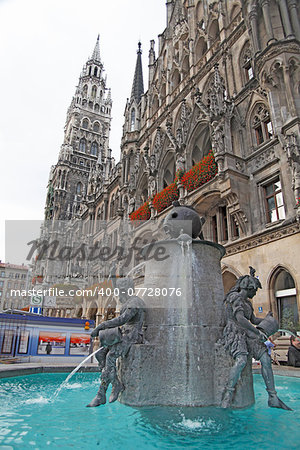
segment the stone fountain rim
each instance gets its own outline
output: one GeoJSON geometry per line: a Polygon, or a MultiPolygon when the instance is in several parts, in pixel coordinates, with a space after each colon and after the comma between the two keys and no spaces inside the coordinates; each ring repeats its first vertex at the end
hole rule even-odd
{"type": "MultiPolygon", "coordinates": [[[[211,241],[196,239],[191,239],[192,244],[207,245],[217,248],[220,252],[221,255],[220,260],[224,257],[226,253],[226,249],[220,244],[211,241]]],[[[152,246],[156,246],[159,244],[165,244],[172,243],[176,242],[178,245],[178,238],[175,238],[171,239],[167,239],[161,240],[151,243],[148,244],[143,247],[142,248],[142,254],[145,252],[148,247],[152,246]]]]}

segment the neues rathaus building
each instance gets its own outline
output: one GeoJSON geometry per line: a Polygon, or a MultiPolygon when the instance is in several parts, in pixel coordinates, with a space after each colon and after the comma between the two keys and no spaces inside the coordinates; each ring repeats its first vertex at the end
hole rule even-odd
{"type": "MultiPolygon", "coordinates": [[[[119,162],[115,162],[109,147],[112,99],[103,70],[98,37],[93,53],[84,66],[66,118],[64,137],[57,163],[50,171],[45,212],[46,225],[42,229],[41,240],[54,223],[63,223],[65,240],[101,248],[129,248],[136,239],[144,243],[164,238],[161,225],[174,200],[194,207],[206,220],[203,229],[204,239],[220,243],[227,249],[222,264],[224,291],[228,292],[238,277],[247,273],[249,265],[255,267],[263,287],[254,299],[255,314],[263,316],[270,310],[281,320],[287,318],[297,325],[300,315],[300,137],[300,6],[298,0],[222,0],[166,0],[166,28],[150,46],[148,60],[149,84],[144,89],[141,44],[138,44],[136,67],[132,67],[133,79],[131,95],[126,104],[119,162]]],[[[106,259],[73,258],[67,261],[36,260],[35,279],[39,284],[57,286],[67,282],[75,286],[107,285],[109,265],[106,259]]],[[[114,314],[118,306],[113,296],[100,295],[91,297],[56,298],[56,307],[44,308],[44,315],[93,318],[98,322],[114,314]]],[[[138,264],[137,270],[133,272],[137,285],[143,284],[143,267],[133,255],[127,271],[138,264]]],[[[118,260],[118,271],[123,264],[118,260]]]]}

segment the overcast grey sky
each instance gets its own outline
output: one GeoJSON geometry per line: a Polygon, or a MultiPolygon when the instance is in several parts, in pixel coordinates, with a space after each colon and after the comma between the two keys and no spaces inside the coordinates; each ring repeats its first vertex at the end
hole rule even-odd
{"type": "Polygon", "coordinates": [[[112,90],[113,107],[112,112],[113,117],[110,144],[114,156],[119,160],[121,135],[126,98],[130,95],[136,59],[136,54],[138,39],[142,41],[143,57],[144,81],[146,91],[148,76],[148,55],[151,39],[155,39],[156,54],[158,50],[157,35],[163,32],[166,23],[165,0],[20,0],[0,0],[0,51],[1,69],[0,73],[1,101],[0,105],[1,199],[0,259],[4,260],[4,220],[13,219],[42,219],[45,202],[46,188],[50,166],[56,163],[60,147],[63,140],[63,129],[67,110],[75,91],[81,69],[92,52],[99,32],[101,57],[107,76],[107,84],[112,90]]]}

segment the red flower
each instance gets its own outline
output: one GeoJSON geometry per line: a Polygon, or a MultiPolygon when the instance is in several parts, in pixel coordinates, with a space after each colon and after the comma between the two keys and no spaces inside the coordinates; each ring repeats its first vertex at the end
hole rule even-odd
{"type": "Polygon", "coordinates": [[[181,182],[188,192],[190,192],[214,178],[217,173],[217,166],[215,162],[214,157],[212,151],[210,153],[194,166],[193,166],[191,170],[183,175],[181,179],[181,182]]]}
{"type": "Polygon", "coordinates": [[[131,213],[130,216],[129,215],[131,221],[143,220],[147,220],[150,218],[151,214],[151,212],[149,207],[149,203],[148,201],[142,205],[136,210],[131,213]]]}
{"type": "Polygon", "coordinates": [[[172,204],[173,201],[178,199],[179,195],[177,184],[174,182],[168,186],[164,189],[155,195],[152,201],[153,207],[159,212],[160,212],[165,209],[172,204]]]}
{"type": "MultiPolygon", "coordinates": [[[[206,156],[189,171],[185,173],[178,171],[175,177],[174,182],[158,193],[153,198],[152,202],[154,209],[158,212],[162,211],[172,204],[173,201],[179,199],[179,194],[177,185],[179,182],[190,192],[209,181],[217,175],[217,166],[212,152],[211,152],[206,156]]],[[[130,214],[130,218],[132,221],[143,220],[148,220],[151,215],[149,204],[149,200],[147,202],[140,206],[137,210],[130,214]]]]}

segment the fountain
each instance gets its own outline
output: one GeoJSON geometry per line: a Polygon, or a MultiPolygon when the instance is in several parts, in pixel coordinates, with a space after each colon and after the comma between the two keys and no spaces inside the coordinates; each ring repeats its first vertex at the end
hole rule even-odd
{"type": "MultiPolygon", "coordinates": [[[[240,277],[233,288],[224,296],[220,262],[226,251],[221,245],[204,240],[201,230],[204,221],[193,208],[176,203],[164,223],[164,228],[170,238],[145,247],[143,252],[148,254],[145,267],[144,287],[137,290],[144,293],[143,301],[134,291],[133,279],[127,277],[117,280],[115,265],[111,270],[111,276],[114,287],[119,289],[119,295],[122,306],[119,317],[101,323],[91,333],[92,337],[99,336],[102,347],[95,352],[102,374],[100,387],[96,396],[87,406],[94,407],[107,403],[106,393],[111,383],[113,389],[108,402],[115,402],[120,396],[120,401],[129,406],[165,406],[196,407],[219,406],[226,408],[244,408],[254,403],[251,361],[253,356],[261,361],[263,376],[269,397],[268,406],[289,409],[277,396],[270,359],[265,342],[280,327],[270,312],[264,319],[256,318],[250,300],[261,286],[254,269],[250,266],[250,274],[240,277]],[[161,259],[149,257],[149,250],[165,256],[161,259]],[[225,353],[226,348],[232,358],[225,353]],[[118,358],[120,363],[117,371],[118,358]],[[143,334],[143,324],[146,330],[143,334]]],[[[67,378],[66,382],[56,391],[55,396],[84,363],[85,359],[67,378]]]]}
{"type": "MultiPolygon", "coordinates": [[[[299,401],[299,378],[278,377],[277,383],[294,410],[287,416],[277,409],[285,406],[271,389],[271,406],[277,407],[267,411],[262,377],[254,374],[257,401],[254,406],[253,380],[250,355],[241,352],[244,366],[238,380],[236,368],[241,369],[239,358],[231,353],[233,358],[225,351],[226,344],[233,350],[238,330],[231,335],[230,311],[236,300],[247,294],[245,301],[256,293],[259,282],[253,272],[240,278],[224,299],[220,261],[225,252],[223,246],[201,239],[201,226],[203,222],[191,208],[175,206],[164,224],[171,238],[155,243],[151,251],[164,256],[160,261],[150,258],[145,261],[145,279],[142,300],[136,297],[124,298],[120,317],[101,324],[99,335],[102,347],[83,360],[57,389],[58,382],[62,381],[62,374],[39,374],[3,380],[0,392],[0,446],[22,445],[26,447],[44,448],[48,445],[66,447],[68,442],[81,448],[90,448],[91,444],[109,448],[115,445],[125,448],[164,448],[205,447],[231,449],[233,444],[239,448],[254,448],[260,445],[267,449],[274,449],[274,442],[282,440],[291,449],[297,440],[299,401]],[[93,354],[108,372],[102,372],[101,383],[110,392],[109,381],[112,385],[111,398],[121,400],[106,408],[83,409],[98,381],[96,374],[75,373],[93,354]],[[114,364],[117,358],[113,350],[128,346],[128,351],[118,359],[118,372],[114,364]],[[140,332],[130,341],[124,342],[125,330],[140,332]],[[116,378],[121,383],[122,389],[113,391],[116,378]],[[137,339],[144,323],[144,341],[137,339]],[[105,359],[110,351],[114,354],[108,365],[105,359]],[[136,309],[128,320],[128,311],[133,305],[136,309]],[[234,397],[223,395],[234,391],[234,397]],[[75,381],[72,385],[69,380],[74,376],[75,381]],[[64,388],[64,396],[57,395],[64,388]],[[59,418],[59,428],[54,418],[59,418]],[[242,411],[236,409],[249,407],[242,411]]],[[[256,336],[273,331],[276,322],[268,315],[263,319],[257,319],[256,336]]],[[[97,395],[88,406],[97,406],[106,402],[105,394],[101,398],[97,395]]],[[[127,278],[120,279],[119,289],[125,289],[132,281],[127,278]]],[[[272,381],[274,375],[266,370],[267,378],[272,381]]]]}
{"type": "MultiPolygon", "coordinates": [[[[164,221],[164,229],[170,235],[169,239],[151,244],[153,253],[161,249],[161,253],[167,256],[164,260],[158,261],[154,258],[148,259],[145,264],[144,294],[143,299],[146,305],[145,330],[145,343],[132,345],[128,356],[121,361],[119,370],[121,379],[126,388],[119,398],[122,403],[132,406],[158,405],[195,406],[220,406],[224,389],[224,380],[228,379],[231,366],[230,359],[219,342],[224,328],[223,302],[224,296],[220,262],[225,253],[225,249],[221,245],[204,240],[200,229],[204,221],[192,208],[177,204],[164,221]]],[[[249,357],[247,365],[237,386],[232,408],[244,408],[254,403],[251,361],[249,357]]]]}

